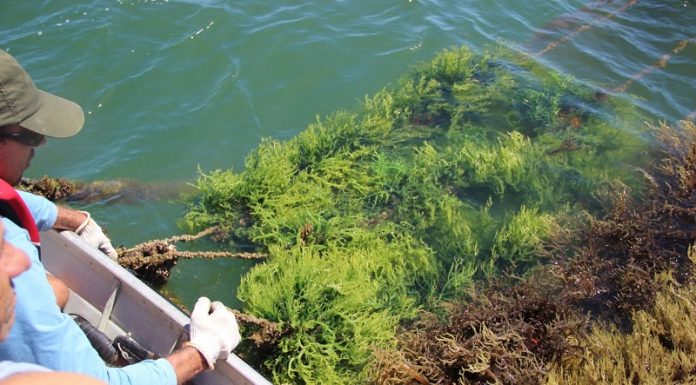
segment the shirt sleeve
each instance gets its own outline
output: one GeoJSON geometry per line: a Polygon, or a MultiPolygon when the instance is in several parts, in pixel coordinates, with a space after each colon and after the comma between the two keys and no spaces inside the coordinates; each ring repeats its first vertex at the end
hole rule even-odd
{"type": "Polygon", "coordinates": [[[56,221],[58,212],[57,206],[54,203],[43,197],[26,192],[17,190],[17,191],[29,209],[35,221],[39,231],[45,231],[53,227],[56,221]]]}
{"type": "Polygon", "coordinates": [[[177,381],[175,373],[171,363],[166,359],[162,358],[157,360],[147,360],[121,368],[108,368],[106,373],[107,377],[106,382],[111,385],[120,384],[149,384],[176,385],[177,381]]]}
{"type": "Polygon", "coordinates": [[[46,278],[46,270],[38,258],[37,250],[30,242],[26,232],[12,222],[3,218],[5,229],[5,239],[28,254],[32,263],[29,269],[13,279],[16,293],[15,322],[6,340],[0,344],[0,360],[34,363],[53,370],[78,372],[97,378],[111,385],[176,385],[176,373],[167,359],[148,360],[121,368],[111,368],[106,365],[74,320],[58,308],[54,293],[46,278]]]}

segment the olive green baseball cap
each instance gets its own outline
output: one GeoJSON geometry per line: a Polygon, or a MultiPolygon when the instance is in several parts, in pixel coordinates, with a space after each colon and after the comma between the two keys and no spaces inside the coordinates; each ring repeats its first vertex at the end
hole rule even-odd
{"type": "Polygon", "coordinates": [[[17,124],[29,130],[49,137],[64,138],[77,134],[81,129],[84,123],[84,114],[82,108],[76,103],[38,89],[27,72],[23,68],[11,55],[0,49],[0,127],[13,124],[17,124]]]}

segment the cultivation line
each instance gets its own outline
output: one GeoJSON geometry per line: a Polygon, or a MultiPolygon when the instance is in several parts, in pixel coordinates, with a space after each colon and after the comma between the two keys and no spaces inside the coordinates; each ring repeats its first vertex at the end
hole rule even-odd
{"type": "Polygon", "coordinates": [[[637,0],[630,0],[629,2],[620,8],[616,11],[605,16],[594,20],[594,21],[587,24],[581,26],[572,32],[550,43],[543,49],[534,54],[537,56],[541,56],[550,51],[554,49],[561,44],[565,43],[569,41],[577,35],[590,29],[597,24],[602,21],[608,20],[619,14],[623,12],[638,2],[637,0]]]}
{"type": "Polygon", "coordinates": [[[672,56],[680,53],[683,49],[687,47],[690,42],[696,42],[696,38],[690,38],[681,41],[669,52],[661,56],[659,60],[650,66],[643,69],[632,76],[624,83],[622,85],[609,90],[608,92],[615,93],[619,93],[624,92],[636,81],[651,73],[658,68],[665,68],[672,56]]]}

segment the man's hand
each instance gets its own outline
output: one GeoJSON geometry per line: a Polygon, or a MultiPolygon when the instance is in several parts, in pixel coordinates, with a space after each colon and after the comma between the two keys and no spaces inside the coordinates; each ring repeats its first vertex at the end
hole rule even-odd
{"type": "Polygon", "coordinates": [[[79,211],[87,216],[83,223],[75,230],[76,234],[88,244],[99,249],[113,260],[117,260],[118,254],[112,245],[110,240],[104,233],[100,226],[93,220],[88,212],[84,211],[79,211]]]}
{"type": "Polygon", "coordinates": [[[219,301],[211,302],[208,298],[202,297],[198,299],[191,315],[190,336],[190,341],[185,344],[196,348],[207,361],[209,369],[213,369],[216,359],[226,359],[231,352],[240,342],[241,338],[235,316],[219,301]]]}

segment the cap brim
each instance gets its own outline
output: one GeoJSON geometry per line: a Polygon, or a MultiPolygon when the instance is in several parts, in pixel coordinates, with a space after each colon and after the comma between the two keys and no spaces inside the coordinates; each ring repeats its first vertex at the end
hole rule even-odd
{"type": "Polygon", "coordinates": [[[39,90],[39,95],[42,101],[42,104],[38,111],[20,123],[22,127],[43,135],[56,138],[64,138],[72,136],[78,133],[81,129],[84,123],[84,114],[82,109],[78,104],[41,90],[39,90]]]}

